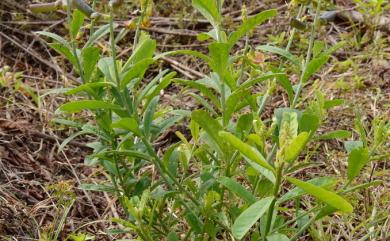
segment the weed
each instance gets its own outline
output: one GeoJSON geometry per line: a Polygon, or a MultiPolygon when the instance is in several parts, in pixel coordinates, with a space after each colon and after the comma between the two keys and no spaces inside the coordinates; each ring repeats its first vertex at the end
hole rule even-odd
{"type": "MultiPolygon", "coordinates": [[[[339,43],[327,49],[324,43],[315,40],[318,24],[321,1],[316,1],[314,21],[311,26],[306,57],[294,55],[289,50],[293,42],[295,30],[291,31],[286,47],[282,48],[272,45],[250,46],[248,39],[255,27],[275,16],[277,10],[267,10],[252,16],[243,16],[243,22],[232,32],[228,33],[223,28],[223,18],[221,12],[223,1],[193,0],[191,5],[211,23],[212,30],[199,35],[198,39],[208,42],[208,54],[190,50],[176,50],[155,55],[156,42],[139,28],[148,14],[148,7],[142,7],[137,23],[132,55],[125,61],[117,58],[113,16],[114,10],[111,4],[108,24],[100,27],[92,33],[84,46],[75,40],[84,20],[83,13],[76,9],[72,14],[68,7],[70,41],[50,32],[39,32],[55,41],[49,45],[69,59],[83,84],[70,90],[64,90],[65,94],[82,96],[83,100],[69,101],[58,108],[59,113],[77,113],[87,109],[94,114],[95,124],[76,123],[70,120],[56,119],[55,122],[76,127],[79,131],[67,139],[61,147],[78,135],[87,134],[94,135],[99,139],[89,145],[95,150],[86,160],[87,164],[97,164],[104,168],[109,182],[98,184],[85,184],[80,187],[89,190],[110,192],[117,197],[125,213],[122,217],[112,219],[123,227],[122,231],[137,235],[141,240],[242,240],[296,240],[308,230],[313,236],[321,237],[321,232],[315,232],[316,225],[321,225],[321,219],[335,213],[346,214],[353,212],[353,207],[347,199],[347,195],[354,191],[381,183],[371,180],[363,184],[353,182],[376,153],[377,148],[370,147],[363,123],[355,122],[361,141],[348,141],[345,145],[348,152],[348,169],[345,177],[322,176],[305,181],[294,177],[308,169],[300,157],[310,153],[306,147],[324,140],[350,138],[351,132],[344,130],[337,130],[319,135],[317,131],[326,118],[328,109],[343,103],[339,100],[328,100],[319,92],[307,103],[303,101],[302,92],[312,78],[328,61],[332,53],[344,45],[339,43]],[[163,56],[181,54],[194,56],[207,64],[210,72],[205,78],[193,81],[175,77],[176,73],[163,69],[148,82],[144,77],[149,67],[163,56]],[[159,104],[159,93],[172,83],[195,90],[190,94],[204,109],[191,111],[167,108],[159,104]],[[161,153],[156,151],[154,144],[168,128],[185,119],[189,121],[190,137],[176,131],[180,142],[171,144],[161,153]],[[284,89],[289,105],[275,109],[272,118],[264,120],[260,117],[279,84],[284,89]],[[254,61],[261,54],[279,55],[280,61],[271,64],[259,65],[254,61]],[[108,34],[110,53],[104,57],[94,42],[108,34]],[[241,38],[245,38],[245,47],[235,55],[232,50],[241,38]],[[286,73],[287,69],[300,78],[294,86],[286,73]],[[255,91],[255,87],[264,83],[267,88],[263,94],[255,91]],[[314,199],[306,200],[303,195],[310,195],[314,199]]],[[[301,5],[297,19],[301,17],[309,6],[301,5]]],[[[283,43],[284,34],[271,40],[276,43],[283,43]]],[[[382,140],[382,133],[373,139],[382,140]]],[[[384,141],[375,141],[380,147],[384,141]]]]}

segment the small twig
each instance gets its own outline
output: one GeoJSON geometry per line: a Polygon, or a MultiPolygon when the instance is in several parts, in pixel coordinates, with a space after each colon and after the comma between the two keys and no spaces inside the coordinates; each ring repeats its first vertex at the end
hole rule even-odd
{"type": "Polygon", "coordinates": [[[13,38],[6,35],[5,33],[1,32],[0,31],[0,35],[24,51],[29,54],[40,62],[51,68],[56,71],[57,71],[66,76],[66,77],[79,84],[80,82],[73,76],[66,73],[57,66],[39,56],[39,55],[35,50],[31,49],[29,49],[25,46],[13,38]]]}
{"type": "Polygon", "coordinates": [[[205,78],[205,75],[199,72],[184,65],[180,63],[175,60],[168,57],[162,57],[160,58],[171,64],[171,66],[179,71],[189,78],[194,79],[195,79],[195,77],[201,78],[205,78]],[[175,67],[181,68],[180,69],[180,70],[176,68],[175,67]]]}

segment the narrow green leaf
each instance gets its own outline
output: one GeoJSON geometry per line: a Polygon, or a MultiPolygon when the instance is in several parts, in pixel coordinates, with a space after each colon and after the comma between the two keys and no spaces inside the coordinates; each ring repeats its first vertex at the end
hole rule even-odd
{"type": "Polygon", "coordinates": [[[279,146],[283,148],[289,145],[293,139],[297,136],[298,132],[298,116],[296,112],[292,112],[286,111],[284,112],[283,113],[282,118],[279,129],[279,146]]]}
{"type": "Polygon", "coordinates": [[[114,83],[115,77],[114,64],[115,64],[112,57],[103,57],[105,58],[101,58],[98,62],[98,66],[100,70],[104,75],[107,79],[109,81],[114,83]]]}
{"type": "Polygon", "coordinates": [[[110,110],[120,110],[121,108],[120,106],[112,104],[107,102],[94,100],[82,100],[80,101],[75,101],[67,103],[59,107],[59,111],[74,113],[79,112],[86,109],[91,110],[101,109],[110,110]]]}
{"type": "Polygon", "coordinates": [[[92,93],[94,88],[106,87],[110,88],[115,86],[113,83],[109,82],[96,82],[94,83],[90,83],[84,84],[69,90],[64,93],[67,95],[73,95],[78,93],[84,91],[88,93],[92,93]]]}
{"type": "Polygon", "coordinates": [[[83,13],[77,9],[75,9],[72,15],[72,18],[70,26],[70,33],[73,38],[76,38],[77,34],[79,31],[84,22],[85,17],[83,13]]]}
{"type": "Polygon", "coordinates": [[[198,90],[204,95],[211,100],[214,105],[215,106],[219,108],[220,104],[218,99],[210,89],[206,86],[200,83],[192,81],[180,79],[173,79],[173,81],[180,84],[185,85],[189,87],[194,88],[198,90]]]}
{"type": "Polygon", "coordinates": [[[91,81],[90,80],[91,76],[93,72],[100,57],[100,49],[96,47],[90,46],[92,47],[89,47],[82,49],[81,56],[82,54],[83,71],[84,77],[83,75],[85,82],[91,81]]]}
{"type": "Polygon", "coordinates": [[[60,54],[62,54],[65,58],[69,60],[72,65],[73,65],[75,69],[77,65],[76,59],[73,54],[71,50],[67,47],[64,45],[60,43],[54,42],[56,43],[49,43],[48,45],[53,49],[60,54]]]}
{"type": "Polygon", "coordinates": [[[321,187],[316,186],[310,183],[299,180],[294,178],[288,177],[285,178],[291,183],[297,186],[302,189],[307,193],[313,196],[319,200],[343,212],[350,213],[354,210],[351,204],[342,197],[335,193],[336,192],[329,191],[321,187]]]}
{"type": "Polygon", "coordinates": [[[368,163],[369,159],[369,152],[368,148],[364,147],[354,148],[349,154],[348,159],[348,167],[347,172],[348,180],[351,181],[357,176],[361,173],[360,172],[364,166],[368,163]]]}
{"type": "Polygon", "coordinates": [[[254,224],[263,216],[266,211],[268,211],[270,205],[273,199],[272,197],[268,197],[260,200],[253,204],[241,213],[235,221],[232,227],[232,232],[234,237],[238,239],[242,239],[254,224]]]}
{"type": "Polygon", "coordinates": [[[122,76],[120,84],[121,85],[120,88],[123,89],[127,86],[128,83],[135,78],[142,78],[148,68],[154,61],[152,58],[145,58],[145,59],[138,61],[136,64],[132,65],[128,71],[124,73],[122,73],[122,76]]]}
{"type": "Polygon", "coordinates": [[[225,43],[217,42],[213,42],[208,46],[209,52],[211,59],[210,66],[214,72],[218,73],[218,74],[221,79],[221,81],[225,82],[232,90],[235,88],[236,83],[231,77],[230,65],[231,65],[229,61],[230,61],[229,56],[231,48],[229,44],[225,43]]]}
{"type": "Polygon", "coordinates": [[[56,152],[60,153],[64,149],[67,144],[77,137],[81,135],[87,134],[89,132],[87,131],[81,131],[74,133],[65,139],[58,148],[58,151],[56,152]]]}
{"type": "MultiPolygon", "coordinates": [[[[111,25],[107,24],[100,27],[95,31],[94,31],[93,35],[91,35],[86,43],[83,48],[87,48],[91,46],[98,40],[108,34],[110,30],[110,26],[111,25]]],[[[113,24],[115,25],[112,27],[116,28],[117,26],[117,24],[113,24]]]]}
{"type": "Polygon", "coordinates": [[[160,92],[166,88],[172,81],[172,79],[176,74],[176,72],[172,72],[168,74],[161,79],[160,83],[159,83],[147,92],[145,96],[146,98],[146,102],[145,106],[147,106],[154,97],[160,94],[160,92]]]}
{"type": "Polygon", "coordinates": [[[218,134],[219,131],[222,130],[222,127],[218,121],[210,117],[208,113],[202,110],[197,110],[192,112],[191,119],[198,123],[206,132],[211,138],[215,144],[219,147],[221,152],[224,153],[225,149],[225,146],[220,137],[218,134]]]}
{"type": "Polygon", "coordinates": [[[114,128],[119,128],[124,129],[130,131],[139,136],[141,134],[140,131],[137,121],[133,118],[121,118],[121,119],[111,124],[111,127],[114,128]]]}
{"type": "Polygon", "coordinates": [[[201,221],[199,219],[193,212],[189,210],[189,211],[186,212],[185,217],[189,225],[195,232],[196,233],[201,233],[202,229],[203,229],[203,225],[201,221]]]}
{"type": "Polygon", "coordinates": [[[215,0],[192,0],[192,6],[200,12],[212,25],[217,26],[220,22],[222,17],[221,16],[218,10],[219,8],[215,0]]]}
{"type": "MultiPolygon", "coordinates": [[[[316,186],[322,187],[326,189],[333,187],[337,183],[337,179],[335,177],[331,177],[325,176],[326,177],[322,177],[314,178],[313,179],[306,181],[309,183],[316,186]]],[[[286,193],[278,199],[278,202],[281,203],[294,199],[303,195],[305,192],[304,190],[298,187],[297,187],[293,189],[292,189],[286,193]]]]}
{"type": "Polygon", "coordinates": [[[125,156],[140,159],[147,160],[151,160],[151,157],[144,153],[139,151],[131,150],[124,150],[120,151],[116,150],[110,150],[106,151],[103,151],[96,154],[92,154],[91,157],[107,158],[107,156],[114,156],[112,155],[125,156]]]}
{"type": "Polygon", "coordinates": [[[250,79],[241,84],[237,90],[235,91],[239,91],[239,90],[248,88],[252,87],[256,84],[268,79],[275,78],[278,76],[286,75],[283,73],[267,73],[259,77],[253,78],[255,79],[250,79]]]}
{"type": "Polygon", "coordinates": [[[310,135],[308,132],[302,132],[297,136],[296,136],[286,148],[284,152],[284,160],[289,163],[295,160],[301,152],[306,145],[307,141],[308,142],[310,135]]]}
{"type": "Polygon", "coordinates": [[[351,137],[352,133],[350,131],[344,130],[335,130],[337,131],[333,131],[325,133],[317,137],[317,139],[322,140],[336,139],[343,138],[347,138],[351,137]]]}
{"type": "Polygon", "coordinates": [[[256,198],[253,196],[251,192],[250,192],[246,189],[243,186],[233,179],[228,177],[223,176],[223,177],[218,178],[218,180],[217,181],[228,189],[232,192],[243,199],[249,204],[256,202],[256,198]]]}
{"type": "Polygon", "coordinates": [[[334,100],[329,100],[325,101],[324,106],[325,109],[329,109],[334,107],[342,105],[344,102],[344,100],[342,99],[332,99],[334,100]]]}
{"type": "Polygon", "coordinates": [[[65,39],[58,35],[54,33],[43,31],[37,31],[36,33],[40,35],[41,35],[51,38],[64,46],[69,49],[71,49],[69,42],[65,40],[65,39]]]}
{"type": "Polygon", "coordinates": [[[156,47],[156,41],[152,39],[148,36],[146,36],[141,39],[136,48],[130,57],[126,62],[123,68],[126,72],[130,66],[144,59],[148,59],[153,57],[156,47]]]}
{"type": "Polygon", "coordinates": [[[240,99],[241,99],[249,95],[250,94],[248,90],[243,90],[239,91],[234,91],[227,99],[225,103],[225,111],[223,114],[223,120],[225,127],[228,124],[232,116],[236,110],[236,108],[240,103],[240,99]]]}
{"type": "Polygon", "coordinates": [[[320,55],[320,56],[311,60],[308,64],[305,72],[302,78],[302,82],[305,83],[308,81],[311,76],[315,73],[326,63],[327,63],[330,56],[328,55],[320,55]]]}
{"type": "Polygon", "coordinates": [[[288,60],[290,61],[297,66],[301,66],[301,62],[299,58],[288,51],[284,49],[275,46],[267,45],[262,45],[255,48],[258,50],[259,50],[272,53],[275,54],[277,54],[284,57],[288,60]]]}
{"type": "Polygon", "coordinates": [[[239,151],[244,156],[253,161],[257,163],[263,167],[272,171],[274,171],[274,169],[270,164],[269,165],[265,159],[259,152],[249,145],[243,142],[232,134],[228,132],[223,131],[219,131],[219,136],[221,137],[239,151]]]}
{"type": "Polygon", "coordinates": [[[272,17],[276,16],[278,10],[274,9],[269,9],[271,10],[266,10],[261,12],[257,14],[252,17],[250,17],[243,22],[237,30],[232,33],[228,40],[229,44],[232,46],[240,39],[249,32],[262,23],[272,17]]]}
{"type": "Polygon", "coordinates": [[[272,234],[267,236],[267,241],[290,241],[290,240],[286,235],[278,233],[274,233],[272,234]]]}
{"type": "Polygon", "coordinates": [[[208,63],[211,61],[210,57],[200,52],[192,50],[173,50],[175,51],[170,51],[159,54],[154,57],[154,60],[157,60],[163,57],[173,55],[188,55],[193,56],[199,58],[203,60],[207,63],[208,63]]]}
{"type": "Polygon", "coordinates": [[[146,107],[145,113],[143,119],[143,127],[145,136],[148,137],[150,134],[150,132],[153,120],[154,114],[155,114],[157,105],[159,100],[159,96],[156,96],[151,100],[149,105],[147,106],[146,107]]]}
{"type": "Polygon", "coordinates": [[[114,187],[110,185],[96,184],[92,184],[82,183],[84,184],[80,184],[79,188],[85,190],[92,191],[107,192],[111,193],[115,193],[115,189],[114,187]]]}

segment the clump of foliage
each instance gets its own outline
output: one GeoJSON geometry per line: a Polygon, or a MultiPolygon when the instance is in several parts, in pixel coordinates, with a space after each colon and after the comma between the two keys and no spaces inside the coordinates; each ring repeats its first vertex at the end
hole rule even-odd
{"type": "MultiPolygon", "coordinates": [[[[140,31],[141,15],[137,30],[132,54],[127,60],[117,59],[113,17],[115,4],[111,5],[109,23],[91,31],[89,38],[83,46],[76,41],[76,36],[84,22],[84,15],[78,10],[69,13],[70,41],[50,32],[39,32],[55,40],[49,45],[69,60],[82,81],[81,85],[66,91],[66,95],[76,95],[83,99],[70,101],[59,107],[58,112],[75,113],[88,109],[93,115],[95,123],[81,123],[57,118],[55,122],[71,126],[80,130],[65,141],[61,147],[78,135],[87,134],[97,136],[97,141],[89,144],[95,151],[85,160],[88,165],[100,165],[107,174],[107,183],[82,185],[83,189],[109,192],[116,196],[124,211],[124,216],[112,219],[125,228],[121,231],[137,235],[138,239],[145,240],[296,240],[315,222],[335,213],[346,214],[353,212],[353,207],[347,197],[350,192],[379,183],[375,181],[361,184],[354,181],[388,134],[383,127],[387,124],[378,120],[374,143],[369,146],[362,126],[358,124],[361,141],[347,141],[348,158],[347,177],[324,176],[305,181],[298,177],[310,168],[309,143],[334,138],[350,138],[351,132],[338,130],[320,135],[317,131],[326,118],[328,109],[341,104],[342,100],[328,100],[319,92],[307,103],[302,101],[301,93],[311,78],[329,59],[333,51],[341,47],[342,43],[326,49],[323,42],[314,42],[320,7],[320,0],[316,7],[316,16],[312,25],[306,58],[292,54],[289,50],[294,37],[294,30],[285,49],[272,45],[250,46],[248,39],[253,29],[276,15],[276,10],[267,10],[252,16],[243,15],[243,21],[234,32],[229,33],[222,29],[223,18],[221,12],[223,1],[213,0],[193,0],[192,5],[212,24],[212,31],[198,35],[199,40],[208,41],[208,55],[190,50],[179,50],[155,55],[156,43],[147,33],[140,31]],[[208,65],[210,72],[205,78],[194,81],[176,78],[176,73],[167,69],[161,70],[149,81],[144,76],[150,66],[164,56],[179,54],[195,56],[208,65]],[[191,96],[204,108],[193,111],[174,109],[160,104],[160,92],[173,83],[192,89],[191,96]],[[173,144],[158,152],[154,145],[167,129],[184,120],[188,121],[189,136],[176,132],[181,141],[173,144]],[[261,114],[279,84],[287,93],[289,105],[275,109],[271,119],[262,119],[261,114]],[[277,64],[258,65],[252,58],[259,51],[280,55],[281,59],[277,64]],[[104,57],[95,42],[109,33],[110,52],[104,57]],[[246,38],[245,47],[234,54],[232,50],[241,38],[246,38]],[[296,85],[291,84],[287,70],[301,77],[296,85]],[[267,90],[263,93],[256,92],[254,87],[265,84],[267,90]],[[304,195],[311,195],[313,199],[304,199],[304,195]]],[[[300,15],[307,6],[301,6],[300,15]]]]}

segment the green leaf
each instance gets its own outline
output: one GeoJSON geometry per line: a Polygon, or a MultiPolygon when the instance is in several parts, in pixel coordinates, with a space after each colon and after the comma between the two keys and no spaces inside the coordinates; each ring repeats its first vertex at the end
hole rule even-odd
{"type": "Polygon", "coordinates": [[[156,41],[151,39],[149,36],[143,36],[145,37],[141,38],[136,48],[130,57],[126,62],[123,68],[126,72],[130,66],[142,60],[152,58],[155,52],[156,46],[156,41]]]}
{"type": "Polygon", "coordinates": [[[86,109],[91,110],[101,109],[108,110],[121,110],[121,107],[104,101],[90,100],[82,100],[80,101],[75,101],[67,103],[59,107],[59,111],[74,113],[79,112],[86,109]]]}
{"type": "Polygon", "coordinates": [[[242,139],[245,136],[249,134],[252,128],[253,116],[253,114],[251,113],[246,113],[248,114],[243,114],[243,115],[239,117],[238,121],[237,121],[235,134],[242,139]]]}
{"type": "Polygon", "coordinates": [[[351,181],[357,176],[358,176],[363,167],[368,163],[370,157],[369,156],[369,152],[368,148],[364,147],[360,147],[358,148],[352,149],[348,157],[348,167],[347,172],[348,180],[351,181]]]}
{"type": "Polygon", "coordinates": [[[344,144],[344,146],[348,153],[350,153],[352,150],[361,148],[362,146],[363,148],[363,142],[361,141],[345,141],[344,144]]]}
{"type": "Polygon", "coordinates": [[[64,45],[60,43],[49,43],[48,45],[53,49],[60,54],[61,54],[67,58],[74,67],[78,66],[77,65],[76,59],[73,54],[71,50],[67,47],[64,45]]]}
{"type": "MultiPolygon", "coordinates": [[[[110,150],[106,151],[103,151],[96,154],[92,154],[91,157],[107,158],[107,156],[114,156],[112,155],[125,156],[140,159],[147,160],[151,160],[151,157],[144,153],[139,151],[131,150],[124,150],[120,151],[116,150],[110,150]]],[[[123,127],[119,127],[117,128],[121,128],[123,127]]],[[[116,128],[118,127],[113,127],[116,128]]]]}
{"type": "Polygon", "coordinates": [[[121,118],[121,119],[111,124],[111,127],[114,128],[119,128],[124,129],[130,131],[139,136],[141,134],[140,131],[137,121],[133,118],[121,118]]]}
{"type": "Polygon", "coordinates": [[[283,148],[284,147],[290,144],[293,139],[297,136],[298,130],[298,116],[296,112],[292,112],[286,111],[283,114],[279,130],[279,146],[283,148]]]}
{"type": "Polygon", "coordinates": [[[334,100],[329,100],[325,101],[324,106],[325,109],[329,109],[334,107],[342,105],[344,102],[344,100],[342,99],[332,99],[334,100]]]}
{"type": "Polygon", "coordinates": [[[274,233],[272,234],[267,236],[267,241],[290,241],[290,240],[286,235],[278,233],[274,233]]]}
{"type": "Polygon", "coordinates": [[[218,99],[210,89],[206,86],[200,83],[192,81],[180,79],[173,79],[174,82],[185,85],[189,87],[194,88],[198,90],[204,95],[211,100],[214,105],[215,106],[219,108],[220,104],[218,99]]]}
{"type": "Polygon", "coordinates": [[[248,90],[242,90],[240,91],[235,91],[226,99],[225,106],[225,111],[223,114],[223,122],[226,127],[232,116],[236,110],[236,108],[240,103],[240,99],[241,99],[250,94],[248,90]]]}
{"type": "Polygon", "coordinates": [[[51,38],[53,39],[64,46],[69,49],[71,49],[69,42],[65,40],[65,39],[58,35],[54,33],[43,31],[37,31],[36,33],[40,35],[46,36],[51,38]]]}
{"type": "Polygon", "coordinates": [[[59,152],[63,151],[64,147],[70,142],[77,137],[81,135],[83,135],[89,133],[88,131],[81,131],[74,133],[65,139],[58,148],[58,151],[56,152],[61,153],[59,152]]]}
{"type": "Polygon", "coordinates": [[[232,90],[234,89],[236,85],[235,81],[231,78],[229,53],[230,53],[231,48],[228,43],[214,42],[208,46],[209,52],[211,59],[210,66],[213,71],[217,73],[221,79],[221,81],[225,82],[232,90]]]}
{"type": "MultiPolygon", "coordinates": [[[[294,96],[294,92],[293,87],[291,83],[291,82],[286,74],[276,74],[275,77],[279,83],[284,89],[287,92],[288,96],[289,102],[292,103],[294,96]]],[[[281,72],[280,70],[276,69],[275,71],[277,72],[281,72]]]]}
{"type": "Polygon", "coordinates": [[[313,196],[319,200],[343,212],[350,213],[354,210],[351,204],[342,197],[335,193],[336,192],[329,191],[321,187],[316,186],[310,183],[299,180],[294,178],[288,177],[285,178],[288,179],[286,180],[302,189],[307,193],[313,196]]]}
{"type": "Polygon", "coordinates": [[[252,79],[250,79],[241,84],[236,91],[238,91],[242,89],[246,89],[247,88],[252,87],[256,84],[268,79],[275,78],[278,76],[286,75],[283,73],[267,73],[259,77],[252,79]]]}
{"type": "MultiPolygon", "coordinates": [[[[314,178],[313,179],[306,181],[309,183],[316,186],[322,187],[327,189],[334,186],[337,182],[337,180],[335,177],[331,177],[325,176],[326,177],[322,177],[314,178]]],[[[278,202],[281,203],[294,199],[303,195],[305,192],[304,190],[298,187],[292,189],[278,199],[278,202]]]]}
{"type": "Polygon", "coordinates": [[[70,26],[70,33],[73,38],[76,38],[77,34],[79,31],[81,26],[83,25],[85,16],[84,15],[82,12],[77,9],[75,9],[72,15],[72,18],[70,26]]]}
{"type": "Polygon", "coordinates": [[[299,132],[308,132],[312,135],[314,134],[320,125],[320,117],[314,114],[304,112],[301,117],[300,121],[299,122],[299,132]]]}
{"type": "Polygon", "coordinates": [[[350,131],[342,130],[335,130],[337,131],[333,131],[325,133],[317,137],[317,139],[322,140],[336,139],[341,138],[347,138],[351,137],[352,133],[350,131]]]}
{"type": "Polygon", "coordinates": [[[105,58],[101,58],[98,62],[98,67],[107,79],[109,81],[114,83],[115,77],[114,64],[115,64],[112,57],[103,57],[105,58]]]}
{"type": "Polygon", "coordinates": [[[232,227],[232,233],[235,238],[239,239],[239,240],[243,238],[250,229],[257,221],[259,219],[263,216],[266,211],[268,211],[270,205],[273,199],[272,197],[268,197],[260,200],[253,204],[241,213],[235,221],[232,227]]]}
{"type": "Polygon", "coordinates": [[[196,233],[201,233],[202,229],[203,229],[203,225],[199,218],[191,211],[190,210],[186,212],[185,217],[189,225],[195,232],[196,233]]]}
{"type": "Polygon", "coordinates": [[[192,0],[192,6],[200,12],[215,28],[221,22],[221,18],[222,18],[219,12],[219,8],[215,0],[192,0]]]}
{"type": "Polygon", "coordinates": [[[147,106],[154,97],[160,94],[160,92],[164,89],[172,82],[172,78],[176,75],[176,72],[172,72],[163,77],[158,85],[151,89],[146,93],[146,102],[145,106],[147,106]]]}
{"type": "Polygon", "coordinates": [[[286,148],[284,151],[284,161],[289,162],[289,163],[295,160],[301,152],[306,145],[307,141],[308,142],[310,135],[308,132],[302,132],[297,136],[296,136],[286,148]]]}
{"type": "Polygon", "coordinates": [[[82,183],[84,184],[80,184],[79,188],[85,190],[91,191],[95,191],[106,192],[115,193],[115,189],[114,187],[110,185],[96,184],[90,184],[82,183]]]}
{"type": "Polygon", "coordinates": [[[253,161],[252,161],[248,158],[244,156],[245,161],[255,170],[265,177],[267,179],[272,183],[275,184],[276,180],[274,173],[274,172],[260,165],[253,161]]]}
{"type": "Polygon", "coordinates": [[[255,48],[258,50],[259,50],[272,53],[275,54],[277,54],[284,57],[288,60],[290,61],[297,66],[301,66],[301,62],[299,58],[288,51],[284,49],[275,46],[267,45],[262,45],[255,48]]]}
{"type": "Polygon", "coordinates": [[[91,94],[92,93],[94,88],[106,87],[110,88],[111,87],[115,87],[115,85],[113,83],[109,82],[93,82],[95,83],[90,83],[84,84],[69,90],[64,93],[67,95],[73,95],[78,93],[84,91],[91,94]]]}
{"type": "MultiPolygon", "coordinates": [[[[110,26],[111,25],[107,24],[100,27],[91,35],[86,43],[83,48],[87,48],[91,46],[98,40],[103,37],[107,34],[108,34],[110,30],[110,26]]],[[[117,24],[113,24],[115,25],[112,27],[116,28],[117,26],[117,24]]]]}
{"type": "Polygon", "coordinates": [[[100,57],[100,49],[96,47],[90,46],[92,47],[89,47],[82,49],[81,55],[82,55],[83,70],[84,78],[85,82],[89,82],[92,74],[95,69],[97,63],[100,57]]]}
{"type": "Polygon", "coordinates": [[[305,72],[303,75],[302,79],[302,83],[306,83],[309,78],[315,73],[326,63],[327,63],[330,56],[328,55],[320,55],[320,56],[311,60],[307,65],[307,67],[305,72]]]}
{"type": "Polygon", "coordinates": [[[253,196],[251,192],[250,192],[246,189],[243,186],[233,179],[228,177],[223,176],[223,177],[218,178],[218,180],[217,181],[228,189],[232,192],[243,199],[249,204],[256,202],[256,198],[253,196]]]}
{"type": "Polygon", "coordinates": [[[143,119],[143,127],[145,136],[148,137],[150,134],[150,132],[153,120],[154,114],[155,114],[157,105],[159,100],[159,96],[156,96],[151,100],[149,105],[147,106],[146,107],[145,113],[143,119]]]}
{"type": "Polygon", "coordinates": [[[199,58],[203,60],[207,63],[208,63],[211,61],[210,57],[200,52],[192,50],[173,50],[175,51],[170,51],[159,54],[154,57],[154,60],[157,60],[163,57],[173,55],[188,55],[193,56],[199,58]]]}
{"type": "Polygon", "coordinates": [[[232,46],[240,39],[249,32],[262,23],[272,17],[276,16],[278,10],[274,9],[270,9],[259,13],[252,17],[250,17],[243,22],[237,30],[232,33],[228,40],[228,43],[232,46]]]}
{"type": "Polygon", "coordinates": [[[218,121],[210,117],[208,113],[202,110],[197,110],[192,112],[191,119],[198,123],[206,132],[211,138],[214,143],[220,148],[221,153],[225,153],[224,151],[226,150],[225,146],[218,133],[221,129],[222,131],[222,127],[218,121]]]}
{"type": "Polygon", "coordinates": [[[168,235],[167,237],[167,241],[179,241],[179,237],[177,236],[175,232],[171,231],[168,235]]]}
{"type": "Polygon", "coordinates": [[[127,86],[128,83],[135,78],[142,78],[148,68],[154,61],[152,58],[145,58],[145,59],[138,61],[136,64],[132,65],[128,71],[124,73],[122,73],[122,76],[120,86],[121,84],[120,88],[123,89],[127,86]]]}
{"type": "Polygon", "coordinates": [[[251,146],[243,142],[239,139],[230,133],[225,131],[221,131],[220,130],[219,135],[221,137],[239,151],[242,155],[255,162],[263,167],[272,171],[274,171],[274,168],[269,164],[267,162],[263,156],[256,150],[251,146]]]}

